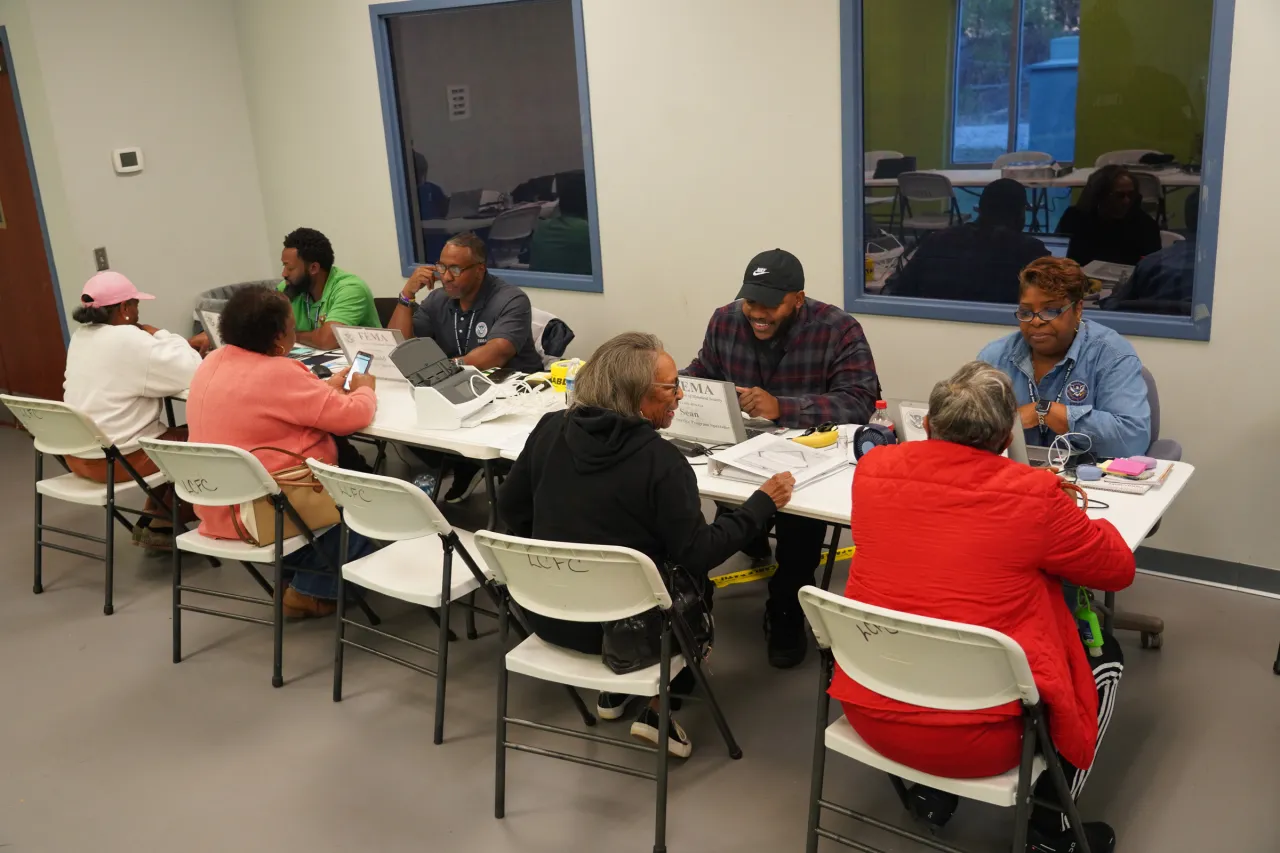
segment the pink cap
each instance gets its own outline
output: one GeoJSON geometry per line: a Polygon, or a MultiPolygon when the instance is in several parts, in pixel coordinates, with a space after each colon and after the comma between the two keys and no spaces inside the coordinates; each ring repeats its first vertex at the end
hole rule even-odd
{"type": "Polygon", "coordinates": [[[115,271],[103,271],[96,274],[87,281],[83,289],[81,303],[89,307],[102,308],[117,305],[132,300],[153,300],[155,296],[140,292],[127,277],[115,271]]]}

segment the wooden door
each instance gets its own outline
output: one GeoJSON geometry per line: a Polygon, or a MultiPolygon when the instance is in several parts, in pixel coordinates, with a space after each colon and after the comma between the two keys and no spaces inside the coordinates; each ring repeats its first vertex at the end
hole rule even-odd
{"type": "Polygon", "coordinates": [[[0,388],[14,393],[61,400],[66,352],[55,289],[44,240],[32,177],[29,171],[9,57],[4,54],[0,43],[0,388]]]}

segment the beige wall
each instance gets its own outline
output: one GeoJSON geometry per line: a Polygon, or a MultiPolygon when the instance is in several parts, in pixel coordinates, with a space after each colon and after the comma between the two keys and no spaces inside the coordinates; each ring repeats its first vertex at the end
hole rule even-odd
{"type": "Polygon", "coordinates": [[[94,272],[92,248],[106,246],[111,266],[131,277],[138,287],[159,297],[142,314],[147,322],[189,332],[193,294],[216,285],[268,276],[278,265],[269,250],[256,163],[254,159],[230,0],[114,0],[104,3],[81,0],[3,0],[0,23],[18,22],[15,61],[65,305],[75,306],[84,280],[94,272]],[[111,166],[111,150],[134,145],[142,146],[146,169],[135,176],[117,176],[111,166]]]}

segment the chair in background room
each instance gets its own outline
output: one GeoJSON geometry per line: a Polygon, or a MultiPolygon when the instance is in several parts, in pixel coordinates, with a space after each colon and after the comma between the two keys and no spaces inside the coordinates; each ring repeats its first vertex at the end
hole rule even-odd
{"type": "MultiPolygon", "coordinates": [[[[274,478],[250,452],[233,446],[148,439],[141,439],[140,444],[173,485],[178,497],[194,506],[225,507],[237,513],[239,506],[266,497],[274,509],[274,537],[271,543],[258,546],[243,541],[210,538],[195,530],[176,536],[172,566],[172,661],[181,662],[181,612],[189,611],[272,627],[274,634],[272,687],[282,687],[284,557],[314,542],[317,532],[309,530],[274,478]],[[182,576],[182,552],[238,561],[271,598],[260,598],[186,585],[182,576]],[[228,611],[221,611],[183,603],[183,593],[272,607],[271,620],[228,611]],[[270,584],[256,568],[255,563],[273,566],[273,580],[270,584]],[[286,517],[301,534],[285,538],[286,517]]],[[[360,601],[372,624],[378,624],[378,618],[360,601]]]]}
{"type": "MultiPolygon", "coordinates": [[[[1106,592],[1104,599],[1109,630],[1130,630],[1139,632],[1142,647],[1148,649],[1158,649],[1162,647],[1164,623],[1159,617],[1131,613],[1115,609],[1115,592],[1106,592]]],[[[1142,375],[1146,384],[1151,426],[1151,439],[1146,455],[1162,461],[1181,461],[1184,449],[1177,440],[1159,437],[1161,424],[1159,395],[1154,377],[1144,365],[1142,375]]],[[[1160,529],[1158,521],[1147,537],[1153,535],[1160,529]]]]}
{"type": "MultiPolygon", "coordinates": [[[[559,648],[531,635],[505,655],[499,676],[497,722],[497,763],[495,785],[495,818],[505,815],[506,751],[511,750],[556,758],[657,782],[654,853],[665,850],[671,678],[689,666],[733,758],[742,757],[696,657],[693,642],[682,620],[672,618],[672,601],[656,565],[643,553],[623,547],[561,544],[480,531],[474,537],[475,544],[495,578],[522,609],[563,620],[592,623],[621,620],[657,609],[661,620],[660,663],[628,674],[614,674],[598,654],[590,655],[559,648]],[[508,682],[510,673],[583,689],[660,699],[659,743],[656,749],[627,741],[582,733],[508,716],[508,682]],[[656,755],[656,773],[507,740],[510,725],[656,755]]],[[[499,606],[499,622],[505,650],[509,617],[505,598],[499,606]]]]}
{"type": "Polygon", "coordinates": [[[919,232],[943,230],[966,221],[970,218],[960,212],[954,193],[951,180],[945,175],[930,172],[912,171],[898,175],[898,195],[901,201],[902,215],[899,224],[899,236],[904,238],[906,229],[915,232],[918,240],[919,232]]]}
{"type": "Polygon", "coordinates": [[[874,607],[806,585],[798,597],[819,646],[821,660],[806,848],[807,853],[816,853],[821,837],[861,851],[881,852],[863,842],[852,840],[820,825],[825,810],[935,849],[960,853],[955,848],[822,798],[827,749],[887,774],[905,809],[912,810],[903,779],[962,797],[1014,810],[1012,853],[1025,853],[1033,785],[1041,774],[1048,771],[1081,850],[1089,847],[1059,758],[1050,739],[1047,720],[1024,650],[1013,640],[995,630],[874,607]],[[830,724],[828,687],[837,662],[853,680],[880,695],[923,708],[956,711],[993,708],[1020,701],[1023,711],[1023,745],[1020,766],[1000,776],[970,779],[943,778],[911,769],[876,752],[857,734],[844,715],[830,724]]]}
{"type": "Polygon", "coordinates": [[[32,436],[35,451],[34,562],[33,594],[43,593],[43,548],[61,551],[103,562],[105,567],[105,592],[104,615],[113,614],[114,558],[114,530],[117,521],[132,533],[135,524],[124,517],[126,513],[143,518],[157,518],[143,510],[119,506],[119,498],[137,498],[141,492],[163,507],[153,488],[165,482],[165,475],[159,472],[143,478],[129,463],[125,456],[105,435],[91,418],[62,402],[0,394],[0,400],[32,436]],[[43,501],[45,497],[76,504],[103,508],[105,515],[104,535],[100,537],[43,524],[43,501]],[[44,458],[47,454],[55,457],[74,456],[107,459],[106,484],[100,484],[70,472],[49,478],[44,478],[44,458]],[[101,555],[44,540],[45,531],[102,545],[104,550],[101,555]],[[129,476],[129,480],[117,484],[115,466],[117,462],[129,476]]]}
{"type": "Polygon", "coordinates": [[[421,489],[401,479],[349,471],[310,459],[307,464],[341,510],[344,526],[339,554],[347,553],[347,528],[389,546],[352,562],[340,564],[333,690],[333,702],[341,701],[345,647],[349,646],[436,678],[434,744],[441,744],[443,737],[451,603],[466,607],[468,639],[476,639],[474,593],[487,580],[470,552],[474,547],[471,532],[452,527],[421,489]],[[438,625],[437,646],[433,649],[345,618],[344,588],[347,583],[429,609],[438,625]],[[436,657],[435,670],[347,638],[348,627],[362,630],[436,657]],[[462,565],[454,566],[454,555],[461,557],[462,565]],[[471,595],[470,602],[458,601],[471,595]],[[430,539],[439,539],[439,547],[430,539]]]}
{"type": "Polygon", "coordinates": [[[1171,247],[1175,244],[1184,241],[1186,238],[1182,235],[1175,232],[1165,230],[1160,232],[1162,248],[1166,249],[1171,247]]]}
{"type": "Polygon", "coordinates": [[[1124,149],[1102,153],[1095,159],[1095,167],[1101,167],[1109,165],[1116,165],[1135,166],[1140,164],[1142,158],[1149,154],[1161,154],[1162,152],[1152,149],[1124,149]]]}
{"type": "Polygon", "coordinates": [[[503,212],[494,220],[485,243],[489,253],[489,266],[496,268],[527,268],[526,264],[520,264],[520,258],[527,250],[541,213],[541,204],[532,204],[503,212]]]}
{"type": "MultiPolygon", "coordinates": [[[[896,201],[897,197],[896,193],[878,196],[874,195],[864,195],[864,203],[869,218],[875,212],[874,208],[890,205],[889,222],[891,226],[894,215],[892,207],[896,201]]],[[[897,159],[905,156],[900,152],[889,150],[868,151],[864,155],[864,173],[874,173],[879,162],[885,159],[897,159]]]]}

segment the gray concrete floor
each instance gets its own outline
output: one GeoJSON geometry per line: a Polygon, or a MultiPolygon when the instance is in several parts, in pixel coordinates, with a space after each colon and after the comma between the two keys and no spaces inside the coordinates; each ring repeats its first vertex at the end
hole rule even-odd
{"type": "MultiPolygon", "coordinates": [[[[510,755],[507,819],[492,818],[494,687],[499,648],[491,623],[481,620],[482,638],[452,646],[445,744],[431,745],[434,680],[363,654],[348,653],[344,702],[331,702],[332,622],[290,625],[285,632],[285,688],[271,689],[269,629],[190,614],[184,618],[186,660],[170,663],[169,567],[122,542],[117,549],[115,616],[102,616],[102,567],[79,557],[48,553],[44,595],[31,595],[31,450],[24,434],[0,429],[0,466],[6,471],[0,532],[8,557],[0,577],[0,848],[21,853],[176,851],[478,851],[651,850],[652,791],[644,781],[523,754],[510,755]]],[[[1161,614],[1169,624],[1162,652],[1141,651],[1134,636],[1123,637],[1128,663],[1113,724],[1080,805],[1086,819],[1106,819],[1118,829],[1120,851],[1280,850],[1280,826],[1272,812],[1280,801],[1280,681],[1269,669],[1280,630],[1280,601],[1152,577],[1141,577],[1121,602],[1130,609],[1161,614]]],[[[764,588],[751,583],[730,588],[717,597],[718,643],[710,669],[745,756],[730,762],[704,707],[688,706],[680,717],[695,743],[694,756],[672,772],[669,841],[671,851],[802,851],[818,671],[813,654],[797,671],[777,672],[766,666],[760,624],[764,588]]],[[[900,824],[904,818],[884,777],[836,757],[828,765],[827,795],[900,824]]],[[[1007,850],[1010,813],[966,802],[942,839],[974,852],[1007,850]]],[[[571,726],[575,717],[556,687],[513,678],[513,711],[571,726]]],[[[432,633],[423,613],[375,597],[388,627],[426,640],[432,633]]],[[[245,593],[256,589],[239,567],[195,567],[200,583],[245,593]]],[[[100,514],[50,502],[46,522],[98,531],[100,514]]],[[[837,820],[836,829],[893,851],[924,851],[923,847],[837,820]]],[[[459,524],[483,523],[483,495],[455,515],[459,524]]],[[[625,737],[624,723],[600,726],[625,737]]]]}

